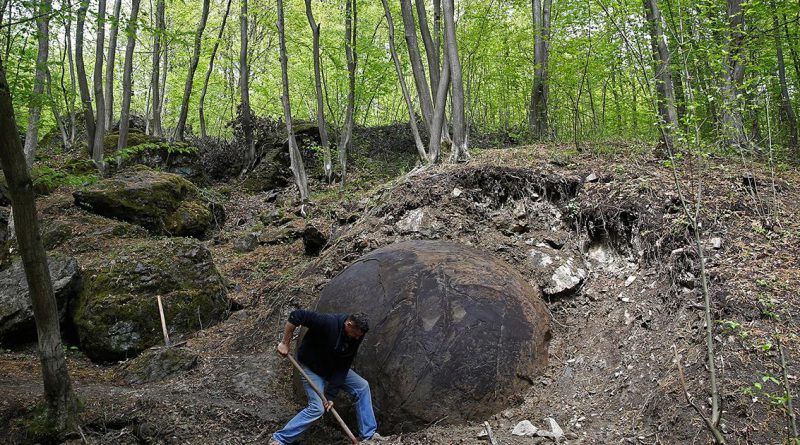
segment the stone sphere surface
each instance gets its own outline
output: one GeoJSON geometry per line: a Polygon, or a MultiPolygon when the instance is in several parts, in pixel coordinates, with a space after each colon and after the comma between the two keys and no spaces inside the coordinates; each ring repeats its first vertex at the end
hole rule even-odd
{"type": "Polygon", "coordinates": [[[484,421],[488,416],[507,407],[546,366],[550,334],[547,311],[539,292],[510,266],[475,248],[452,242],[438,241],[406,241],[384,247],[362,257],[329,282],[322,292],[316,310],[323,312],[351,313],[361,311],[368,314],[371,325],[355,361],[355,369],[370,382],[375,410],[383,429],[394,432],[416,430],[433,422],[458,423],[474,420],[484,421]]]}

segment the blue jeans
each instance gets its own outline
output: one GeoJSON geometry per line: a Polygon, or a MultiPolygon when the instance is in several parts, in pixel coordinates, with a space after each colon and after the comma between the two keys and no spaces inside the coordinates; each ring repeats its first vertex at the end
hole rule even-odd
{"type": "MultiPolygon", "coordinates": [[[[377,424],[372,407],[371,394],[368,382],[351,369],[350,369],[344,381],[343,388],[356,399],[356,414],[358,425],[358,431],[362,440],[371,438],[376,432],[377,424]]],[[[321,399],[305,379],[301,377],[308,399],[308,405],[286,424],[284,428],[274,433],[271,438],[283,444],[291,444],[315,421],[324,415],[323,403],[321,399]]],[[[319,388],[324,390],[325,380],[304,366],[303,368],[310,378],[319,388]]]]}

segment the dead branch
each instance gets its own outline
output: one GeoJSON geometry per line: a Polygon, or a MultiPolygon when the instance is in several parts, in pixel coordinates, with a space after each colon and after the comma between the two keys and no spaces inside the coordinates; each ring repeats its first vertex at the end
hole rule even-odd
{"type": "Polygon", "coordinates": [[[725,445],[726,442],[720,430],[714,424],[711,419],[707,417],[703,411],[692,399],[687,387],[679,356],[676,347],[673,345],[674,354],[679,377],[684,395],[687,402],[698,414],[712,433],[715,439],[715,442],[720,445],[725,445]]]}

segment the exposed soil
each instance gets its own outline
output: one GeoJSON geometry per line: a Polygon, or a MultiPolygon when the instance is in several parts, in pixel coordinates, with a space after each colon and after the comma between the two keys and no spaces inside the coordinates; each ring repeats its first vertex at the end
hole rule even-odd
{"type": "MultiPolygon", "coordinates": [[[[438,166],[410,172],[384,183],[375,174],[372,181],[349,185],[343,190],[312,182],[314,204],[303,209],[308,215],[303,224],[315,226],[330,239],[318,257],[306,256],[302,240],[260,244],[253,252],[237,253],[233,241],[252,232],[266,233],[273,229],[258,217],[278,209],[293,219],[299,211],[292,190],[252,195],[237,192],[235,183],[215,186],[228,197],[226,226],[208,243],[220,271],[229,281],[230,296],[241,306],[227,321],[198,333],[181,346],[199,356],[198,367],[165,381],[131,386],[121,378],[126,363],[96,365],[74,350],[67,353],[74,384],[84,405],[82,435],[71,435],[66,443],[130,444],[147,443],[263,443],[305,403],[293,392],[290,364],[273,352],[289,310],[312,307],[326,282],[358,257],[377,248],[403,239],[447,239],[473,245],[513,265],[535,286],[547,288],[549,279],[530,259],[532,249],[545,250],[562,259],[572,258],[586,269],[586,278],[577,290],[549,294],[552,336],[548,369],[524,393],[509,399],[507,408],[487,418],[499,444],[549,443],[549,439],[512,436],[511,429],[522,419],[546,429],[545,417],[553,417],[567,434],[561,443],[710,443],[710,436],[698,415],[686,404],[675,359],[677,353],[692,400],[709,414],[703,311],[698,259],[669,167],[647,156],[624,156],[593,149],[568,157],[566,147],[534,146],[483,151],[467,164],[438,166]]],[[[798,171],[780,171],[773,183],[765,170],[713,158],[699,175],[680,177],[687,197],[698,190],[689,180],[702,177],[701,233],[716,325],[714,339],[722,400],[722,428],[730,443],[786,443],[788,421],[780,404],[782,373],[775,339],[780,336],[787,355],[789,384],[796,392],[800,346],[794,327],[798,316],[800,237],[798,171]]],[[[24,426],[29,411],[42,396],[38,361],[32,349],[0,353],[0,435],[13,443],[27,443],[24,426]]],[[[114,242],[93,220],[67,202],[70,190],[60,189],[39,203],[44,218],[73,218],[81,229],[55,248],[80,258],[114,242]]],[[[443,419],[423,430],[391,437],[391,445],[481,443],[482,424],[450,425],[443,419]]],[[[315,424],[301,444],[347,443],[333,420],[315,424]]],[[[145,236],[126,225],[117,232],[145,236]]]]}

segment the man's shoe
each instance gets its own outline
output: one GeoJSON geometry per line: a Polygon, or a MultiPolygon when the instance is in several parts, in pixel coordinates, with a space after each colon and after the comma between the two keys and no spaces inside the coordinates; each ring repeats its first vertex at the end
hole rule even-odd
{"type": "Polygon", "coordinates": [[[377,433],[374,433],[372,437],[371,437],[362,443],[368,444],[372,444],[380,442],[384,442],[389,440],[388,438],[383,436],[376,432],[377,433]]]}

